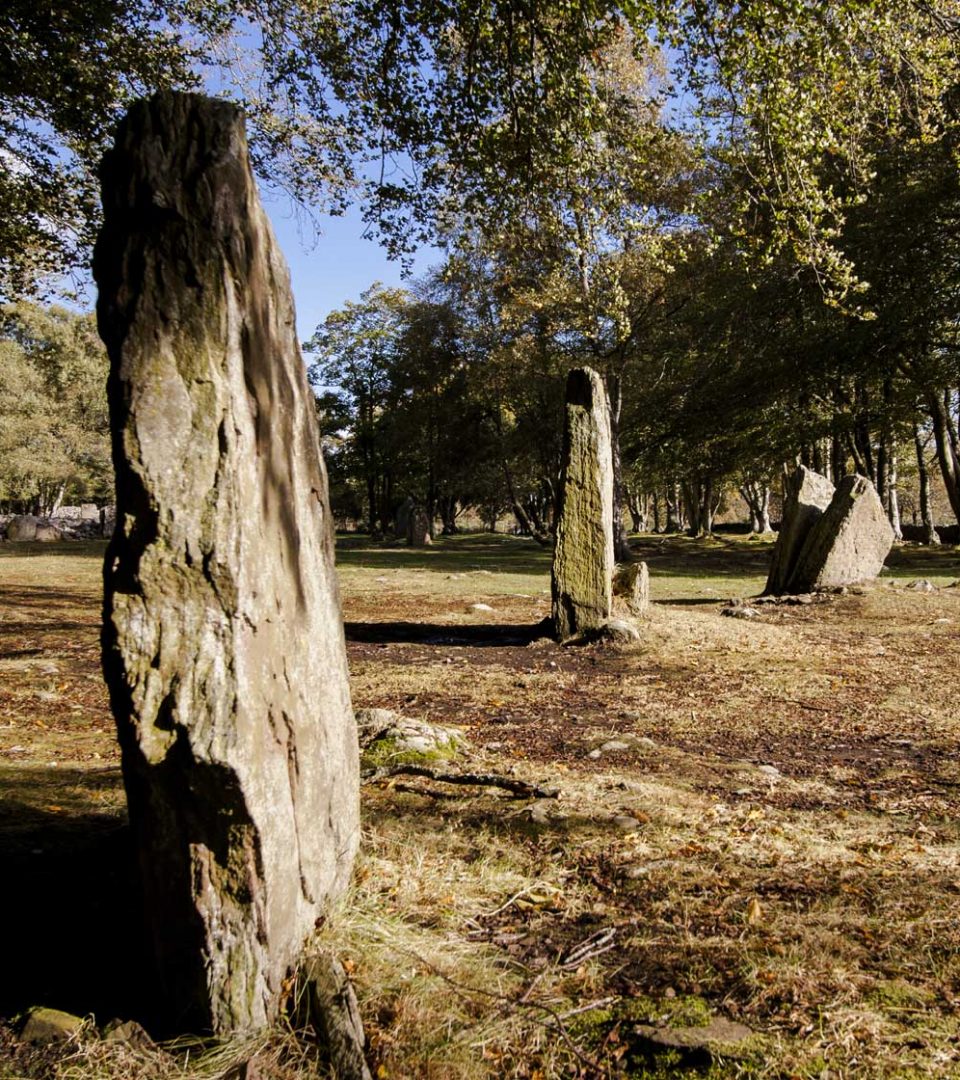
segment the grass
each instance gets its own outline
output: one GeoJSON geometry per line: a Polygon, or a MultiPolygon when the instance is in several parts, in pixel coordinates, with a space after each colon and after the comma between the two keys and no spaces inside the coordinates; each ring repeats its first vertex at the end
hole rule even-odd
{"type": "MultiPolygon", "coordinates": [[[[877,585],[807,607],[766,606],[755,621],[721,618],[723,601],[760,592],[770,551],[767,541],[641,538],[655,605],[637,646],[560,649],[532,629],[549,611],[549,553],[520,538],[465,536],[415,552],[352,539],[338,552],[355,705],[390,708],[465,731],[471,747],[455,765],[509,772],[560,787],[561,799],[530,802],[479,789],[451,792],[424,780],[393,780],[364,789],[364,840],[351,891],[328,920],[317,943],[343,956],[357,987],[375,1073],[382,1078],[601,1077],[907,1078],[960,1076],[960,776],[956,682],[960,645],[960,559],[955,549],[898,548],[877,585]],[[648,1055],[634,1030],[637,1023],[697,1024],[712,1016],[733,1018],[757,1032],[744,1053],[699,1064],[648,1055]],[[901,587],[918,577],[939,587],[930,594],[901,587]]],[[[98,1022],[136,1014],[139,957],[128,955],[133,882],[125,877],[122,789],[109,714],[97,667],[99,545],[0,545],[0,862],[9,881],[0,942],[8,967],[0,1014],[38,1003],[95,1013],[98,1022]]],[[[222,1077],[251,1056],[269,1076],[304,1076],[317,1067],[311,1046],[280,1029],[251,1046],[189,1053],[176,1046],[144,1055],[101,1042],[92,1023],[69,1049],[32,1064],[0,1028],[0,1075],[222,1077]]]]}

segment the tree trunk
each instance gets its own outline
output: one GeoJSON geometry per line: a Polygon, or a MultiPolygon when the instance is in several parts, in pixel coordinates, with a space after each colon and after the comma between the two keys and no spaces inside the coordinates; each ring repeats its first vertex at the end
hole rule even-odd
{"type": "Polygon", "coordinates": [[[940,545],[940,540],[933,517],[930,496],[930,481],[926,458],[925,447],[917,421],[914,419],[913,428],[914,442],[918,469],[920,513],[925,536],[924,542],[929,545],[940,545]]]}
{"type": "Polygon", "coordinates": [[[511,472],[504,458],[501,463],[511,507],[522,534],[532,536],[535,541],[542,546],[552,546],[553,539],[551,535],[536,528],[517,496],[511,472]]]}
{"type": "Polygon", "coordinates": [[[937,457],[947,495],[956,520],[960,523],[960,466],[955,443],[951,436],[948,412],[943,397],[937,392],[932,392],[927,395],[927,403],[932,422],[937,457]]]}
{"type": "Polygon", "coordinates": [[[624,491],[620,447],[619,430],[622,407],[622,385],[620,376],[609,374],[606,381],[606,391],[609,405],[613,480],[613,537],[615,558],[617,562],[628,562],[632,556],[623,523],[624,491]]]}
{"type": "Polygon", "coordinates": [[[891,437],[888,447],[887,483],[887,498],[886,503],[888,518],[897,541],[902,541],[903,537],[899,502],[898,481],[898,458],[896,442],[891,437]]]}
{"type": "Polygon", "coordinates": [[[669,533],[680,532],[682,528],[681,511],[682,498],[679,484],[675,483],[667,487],[665,495],[666,511],[667,509],[665,531],[669,533]]]}
{"type": "Polygon", "coordinates": [[[105,218],[94,256],[99,328],[110,358],[109,390],[118,521],[104,561],[103,666],[118,731],[130,819],[170,1029],[221,1034],[263,1028],[278,1020],[289,974],[332,900],[346,888],[359,837],[359,762],[333,556],[333,528],[313,400],[300,354],[289,277],[260,204],[247,155],[242,115],[234,105],[197,95],[165,93],[135,104],[118,129],[116,144],[101,166],[105,218]]]}

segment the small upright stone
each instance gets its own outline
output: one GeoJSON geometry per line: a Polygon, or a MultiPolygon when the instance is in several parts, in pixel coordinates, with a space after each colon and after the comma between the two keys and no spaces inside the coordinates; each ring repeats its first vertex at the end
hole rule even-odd
{"type": "Polygon", "coordinates": [[[646,614],[649,606],[649,574],[646,562],[620,564],[616,569],[613,580],[613,596],[621,601],[632,616],[641,616],[646,614]]]}
{"type": "Polygon", "coordinates": [[[594,370],[584,368],[572,370],[567,379],[560,501],[552,575],[552,616],[556,638],[561,642],[598,631],[610,617],[614,560],[613,533],[613,467],[609,410],[603,380],[594,370]]]}
{"type": "Polygon", "coordinates": [[[430,518],[422,508],[415,507],[410,512],[407,522],[407,539],[409,546],[414,547],[430,546],[432,543],[430,518]]]}
{"type": "Polygon", "coordinates": [[[780,528],[773,552],[771,565],[764,595],[780,595],[787,591],[788,584],[798,557],[811,529],[830,504],[834,491],[834,485],[825,477],[801,465],[786,481],[780,528]]]}
{"type": "Polygon", "coordinates": [[[346,887],[359,836],[359,764],[333,555],[333,532],[314,406],[299,348],[288,272],[261,206],[249,164],[242,113],[235,106],[199,95],[163,93],[131,107],[101,168],[105,221],[95,251],[99,327],[110,357],[109,391],[118,521],[105,558],[103,665],[121,745],[123,775],[169,1028],[221,1034],[262,1028],[277,1018],[288,977],[329,901],[346,887]]]}
{"type": "Polygon", "coordinates": [[[789,591],[797,593],[811,592],[817,589],[836,588],[875,578],[879,573],[894,542],[894,533],[875,488],[867,478],[849,474],[841,481],[829,506],[810,531],[788,584],[789,591]]]}

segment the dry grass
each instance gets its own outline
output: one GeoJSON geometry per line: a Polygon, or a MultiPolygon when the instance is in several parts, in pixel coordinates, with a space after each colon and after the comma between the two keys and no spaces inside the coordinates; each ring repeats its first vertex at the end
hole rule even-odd
{"type": "MultiPolygon", "coordinates": [[[[746,1022],[759,1037],[741,1060],[722,1057],[706,1069],[712,1077],[960,1077],[960,856],[957,673],[960,656],[960,589],[944,588],[960,574],[957,551],[895,553],[889,583],[807,607],[767,607],[753,622],[719,617],[720,600],[759,592],[769,548],[755,541],[647,542],[656,607],[638,647],[559,649],[528,631],[547,612],[548,556],[522,540],[463,538],[420,552],[351,546],[340,566],[355,700],[462,726],[472,740],[471,763],[558,784],[561,800],[531,804],[484,791],[451,794],[427,782],[387,783],[365,791],[365,839],[352,890],[322,932],[346,960],[357,988],[378,1076],[459,1079],[682,1075],[675,1063],[651,1061],[632,1033],[637,1020],[699,1021],[712,1013],[746,1022]],[[902,588],[919,576],[941,587],[931,594],[902,588]],[[594,956],[579,947],[590,940],[610,947],[594,956]]],[[[56,878],[113,851],[122,803],[110,722],[96,666],[99,570],[96,552],[65,547],[43,555],[0,547],[0,851],[17,880],[64,892],[77,884],[56,878]],[[39,875],[32,869],[37,849],[53,867],[39,875]]],[[[144,1054],[99,1042],[91,1025],[77,1046],[36,1065],[19,1056],[7,1032],[0,1043],[0,1075],[223,1077],[252,1055],[264,1076],[291,1077],[316,1069],[311,1046],[280,1030],[254,1046],[144,1054]]],[[[20,991],[6,993],[7,1005],[38,1002],[98,1013],[124,997],[65,977],[76,956],[60,938],[44,955],[45,977],[15,968],[20,991]]],[[[24,900],[11,920],[32,954],[46,930],[24,900]]],[[[75,934],[79,899],[49,905],[75,934]]],[[[106,939],[89,950],[108,970],[113,954],[106,939]]]]}

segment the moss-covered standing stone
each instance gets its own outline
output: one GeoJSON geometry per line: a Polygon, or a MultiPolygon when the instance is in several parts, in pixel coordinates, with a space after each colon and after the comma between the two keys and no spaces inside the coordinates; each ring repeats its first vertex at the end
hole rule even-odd
{"type": "Polygon", "coordinates": [[[552,618],[557,639],[562,641],[598,631],[610,617],[614,563],[613,530],[613,473],[610,419],[606,393],[601,377],[589,368],[571,370],[567,378],[560,502],[552,575],[552,618]]]}
{"type": "Polygon", "coordinates": [[[313,402],[299,350],[288,272],[263,212],[249,165],[242,113],[232,105],[197,95],[165,93],[132,106],[102,167],[104,225],[95,251],[99,328],[110,355],[109,394],[117,486],[117,526],[105,558],[103,663],[119,734],[131,822],[138,844],[146,905],[171,1027],[220,1032],[257,1029],[276,1018],[283,982],[329,900],[346,886],[358,840],[358,756],[333,555],[333,532],[313,402]]]}

